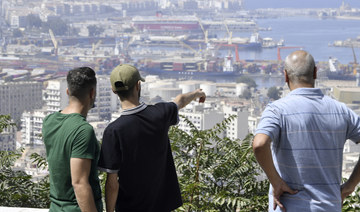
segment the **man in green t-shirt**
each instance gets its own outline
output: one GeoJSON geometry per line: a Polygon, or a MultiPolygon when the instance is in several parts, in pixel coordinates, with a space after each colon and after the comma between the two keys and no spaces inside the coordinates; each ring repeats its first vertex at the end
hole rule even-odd
{"type": "Polygon", "coordinates": [[[85,67],[81,67],[69,71],[67,77],[68,86],[67,91],[69,98],[69,104],[61,111],[51,114],[44,119],[42,131],[43,139],[45,144],[50,175],[50,198],[51,200],[50,211],[75,211],[103,211],[101,196],[101,192],[97,169],[97,164],[99,156],[99,145],[92,127],[86,120],[87,113],[94,105],[96,93],[96,80],[95,73],[91,68],[85,67]]]}

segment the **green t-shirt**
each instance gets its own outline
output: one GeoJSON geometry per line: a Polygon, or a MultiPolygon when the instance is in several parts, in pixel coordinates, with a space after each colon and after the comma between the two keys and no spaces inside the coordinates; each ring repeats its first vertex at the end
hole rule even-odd
{"type": "Polygon", "coordinates": [[[92,127],[81,114],[74,113],[72,114],[63,114],[59,112],[56,112],[44,118],[42,130],[43,140],[45,144],[50,175],[50,198],[51,202],[50,211],[69,211],[73,212],[81,211],[77,203],[75,193],[72,185],[70,169],[70,158],[83,158],[92,160],[89,178],[89,182],[92,188],[93,194],[98,211],[102,211],[101,191],[98,177],[97,164],[99,157],[100,148],[93,129],[92,127]]]}

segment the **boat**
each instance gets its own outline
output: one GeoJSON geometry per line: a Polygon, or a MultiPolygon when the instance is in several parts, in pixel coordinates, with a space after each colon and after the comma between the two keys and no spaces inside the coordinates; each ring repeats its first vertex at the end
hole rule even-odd
{"type": "Polygon", "coordinates": [[[178,31],[201,31],[201,26],[200,28],[199,20],[194,16],[135,16],[132,20],[132,26],[138,30],[142,31],[155,32],[178,31]]]}
{"type": "Polygon", "coordinates": [[[329,46],[340,47],[347,47],[360,48],[360,36],[355,37],[357,38],[349,38],[345,40],[337,40],[332,43],[329,44],[329,46]]]}
{"type": "Polygon", "coordinates": [[[218,29],[233,31],[256,31],[259,29],[257,24],[255,21],[251,20],[244,20],[226,19],[228,20],[218,21],[202,21],[202,23],[203,27],[207,30],[220,30],[218,29]]]}
{"type": "Polygon", "coordinates": [[[329,57],[329,62],[328,60],[329,65],[329,69],[326,72],[326,77],[327,75],[328,79],[335,80],[354,80],[356,79],[355,75],[351,72],[350,72],[345,68],[340,68],[340,64],[337,58],[333,57],[329,57]]]}
{"type": "Polygon", "coordinates": [[[182,78],[191,77],[234,77],[241,76],[242,72],[237,69],[233,62],[233,58],[230,52],[224,59],[219,58],[213,59],[204,59],[200,57],[194,57],[194,55],[188,57],[184,54],[183,57],[179,57],[160,59],[148,60],[141,64],[140,65],[140,70],[149,75],[171,76],[176,77],[182,78]]]}
{"type": "Polygon", "coordinates": [[[282,39],[281,39],[277,42],[273,40],[273,39],[269,37],[264,37],[266,38],[262,38],[262,48],[275,48],[280,46],[284,46],[284,42],[286,42],[282,39]]]}

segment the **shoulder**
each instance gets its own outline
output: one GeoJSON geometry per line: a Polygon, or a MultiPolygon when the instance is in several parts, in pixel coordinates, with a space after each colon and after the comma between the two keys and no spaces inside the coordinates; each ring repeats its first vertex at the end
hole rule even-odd
{"type": "Polygon", "coordinates": [[[52,119],[56,117],[60,114],[59,112],[56,112],[52,113],[48,115],[44,118],[43,122],[45,122],[52,119]]]}
{"type": "Polygon", "coordinates": [[[129,116],[121,116],[114,121],[109,124],[105,129],[104,134],[116,131],[120,131],[122,128],[122,126],[126,125],[127,120],[131,115],[129,116]]]}
{"type": "Polygon", "coordinates": [[[162,103],[158,103],[154,105],[151,106],[158,108],[177,108],[177,106],[175,102],[160,102],[162,103]]]}
{"type": "Polygon", "coordinates": [[[82,123],[76,126],[73,127],[76,127],[75,133],[77,137],[81,137],[90,138],[88,139],[95,137],[96,139],[95,133],[93,128],[89,123],[85,122],[86,123],[82,123]]]}

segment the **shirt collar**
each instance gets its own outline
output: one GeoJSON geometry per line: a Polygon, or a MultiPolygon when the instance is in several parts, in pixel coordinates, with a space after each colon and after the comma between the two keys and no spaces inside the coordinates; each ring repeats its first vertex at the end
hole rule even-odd
{"type": "Polygon", "coordinates": [[[316,88],[298,88],[293,90],[288,94],[291,95],[303,95],[310,96],[308,95],[315,96],[324,96],[324,95],[321,90],[322,89],[316,88]]]}
{"type": "Polygon", "coordinates": [[[143,101],[141,104],[135,107],[130,109],[123,110],[119,113],[122,115],[129,115],[137,113],[145,109],[147,106],[143,101]]]}

